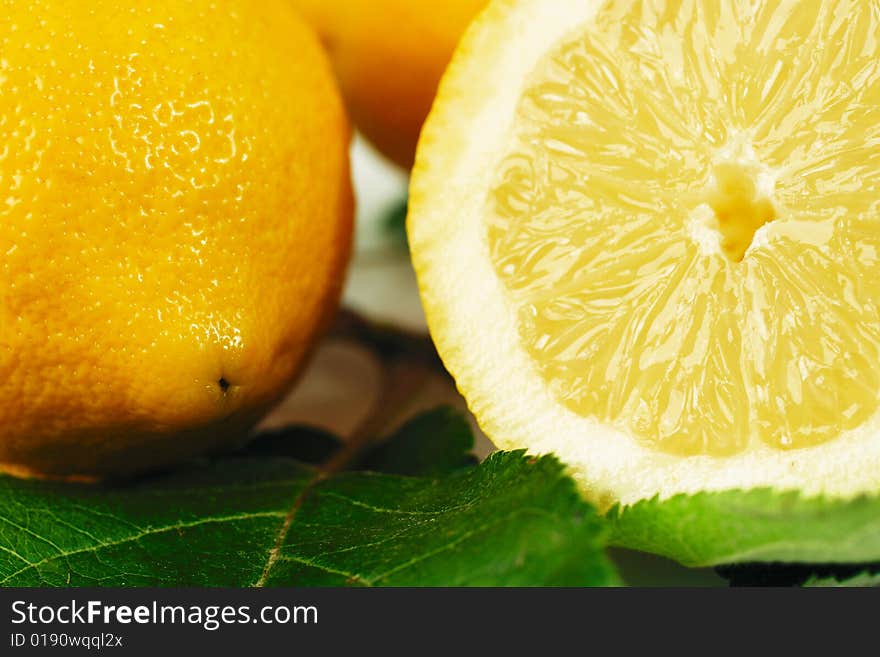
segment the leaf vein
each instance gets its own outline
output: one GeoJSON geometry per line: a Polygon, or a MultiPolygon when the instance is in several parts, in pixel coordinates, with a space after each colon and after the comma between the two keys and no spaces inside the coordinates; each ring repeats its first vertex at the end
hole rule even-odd
{"type": "Polygon", "coordinates": [[[38,534],[32,530],[17,523],[16,523],[5,517],[0,516],[0,520],[21,531],[32,536],[38,540],[47,544],[61,552],[63,550],[58,545],[46,538],[38,534]]]}
{"type": "Polygon", "coordinates": [[[130,535],[118,540],[102,542],[94,545],[69,551],[63,551],[30,564],[0,580],[0,584],[4,584],[21,574],[30,570],[39,568],[54,561],[90,552],[97,552],[101,550],[141,540],[145,537],[214,523],[233,522],[265,517],[278,517],[282,512],[268,511],[201,519],[188,522],[182,522],[160,527],[145,529],[136,534],[130,535]]]}
{"type": "Polygon", "coordinates": [[[512,512],[502,517],[459,535],[456,539],[452,540],[444,545],[417,556],[376,576],[373,581],[377,582],[412,566],[451,549],[468,539],[481,533],[488,531],[501,524],[509,521],[525,512],[531,512],[534,510],[528,509],[520,509],[512,512]]]}
{"type": "Polygon", "coordinates": [[[306,558],[287,554],[282,554],[277,558],[276,562],[294,562],[313,567],[328,573],[335,574],[346,577],[350,581],[357,582],[369,587],[372,586],[372,583],[360,575],[337,569],[315,562],[306,558]]]}
{"type": "Polygon", "coordinates": [[[379,513],[399,515],[426,516],[436,517],[448,512],[460,511],[472,508],[468,505],[452,506],[433,511],[412,511],[382,507],[377,506],[333,492],[321,492],[320,497],[329,497],[341,500],[355,506],[363,508],[379,513]]]}

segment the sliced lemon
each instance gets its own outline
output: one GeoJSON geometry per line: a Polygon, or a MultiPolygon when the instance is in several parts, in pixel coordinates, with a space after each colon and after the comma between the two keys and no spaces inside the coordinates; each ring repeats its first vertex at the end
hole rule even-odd
{"type": "Polygon", "coordinates": [[[411,186],[409,234],[423,301],[436,346],[485,431],[501,447],[555,453],[569,464],[587,495],[602,506],[679,493],[769,487],[844,498],[880,488],[880,0],[496,0],[472,26],[453,59],[421,139],[411,186]]]}

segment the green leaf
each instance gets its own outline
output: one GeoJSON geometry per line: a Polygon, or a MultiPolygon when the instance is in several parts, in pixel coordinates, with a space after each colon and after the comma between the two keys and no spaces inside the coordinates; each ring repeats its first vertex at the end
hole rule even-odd
{"type": "Polygon", "coordinates": [[[283,457],[292,458],[307,464],[318,465],[327,461],[341,448],[341,442],[337,437],[328,432],[313,427],[303,426],[296,426],[283,429],[266,432],[255,438],[242,452],[250,456],[283,457]]]}
{"type": "Polygon", "coordinates": [[[477,461],[470,452],[475,444],[469,423],[463,416],[450,408],[440,408],[418,416],[404,425],[386,442],[376,447],[361,460],[360,468],[387,473],[420,476],[442,476],[467,466],[475,465],[477,461]]]}
{"type": "Polygon", "coordinates": [[[393,244],[404,249],[408,249],[408,238],[406,228],[406,220],[408,212],[408,198],[403,198],[390,207],[387,212],[382,221],[382,227],[386,235],[389,236],[393,244]]]}
{"type": "Polygon", "coordinates": [[[781,493],[766,488],[747,491],[708,492],[692,495],[680,495],[661,501],[657,499],[645,500],[629,507],[612,509],[608,516],[612,525],[612,544],[662,555],[689,566],[697,566],[757,562],[820,563],[859,563],[880,561],[880,498],[864,497],[848,501],[802,497],[794,492],[781,493]]]}
{"type": "MultiPolygon", "coordinates": [[[[460,468],[444,476],[412,477],[361,471],[330,475],[287,454],[271,453],[268,444],[296,440],[296,432],[286,432],[238,455],[115,488],[60,484],[0,477],[0,584],[8,586],[164,586],[453,585],[608,585],[617,583],[617,576],[603,552],[606,525],[580,497],[561,465],[552,456],[534,460],[521,453],[498,453],[480,465],[460,468]]],[[[461,424],[442,413],[408,426],[397,436],[404,452],[412,454],[416,428],[432,442],[446,442],[445,455],[462,454],[461,424]]],[[[386,452],[372,460],[415,470],[418,462],[386,452]]],[[[310,453],[329,438],[309,430],[310,453]]],[[[461,459],[448,458],[446,472],[461,464],[461,459]]]]}
{"type": "Polygon", "coordinates": [[[741,564],[716,568],[719,574],[730,582],[731,586],[781,586],[790,587],[797,586],[820,587],[867,587],[880,585],[880,563],[870,564],[831,564],[811,565],[763,563],[765,564],[741,564]]]}
{"type": "Polygon", "coordinates": [[[803,584],[807,587],[822,587],[820,588],[835,587],[864,588],[871,587],[880,587],[880,570],[873,570],[869,569],[846,577],[835,575],[829,577],[819,576],[813,576],[803,584]]]}
{"type": "MultiPolygon", "coordinates": [[[[442,476],[464,467],[476,465],[478,461],[472,454],[474,439],[470,425],[462,415],[451,407],[442,407],[420,414],[404,424],[386,440],[378,444],[361,456],[351,469],[417,476],[442,476]]],[[[325,431],[313,427],[298,426],[264,433],[251,442],[246,449],[247,455],[285,456],[310,464],[318,465],[329,460],[342,445],[339,439],[325,431]]]]}
{"type": "Polygon", "coordinates": [[[411,478],[361,473],[344,474],[317,488],[295,515],[308,532],[293,532],[282,547],[268,583],[282,585],[298,582],[339,584],[447,586],[474,585],[606,585],[615,583],[614,573],[601,551],[604,527],[600,518],[581,500],[559,462],[551,457],[532,459],[519,452],[495,454],[478,467],[461,471],[442,479],[411,478]],[[331,570],[339,572],[335,581],[325,574],[331,570]]]}

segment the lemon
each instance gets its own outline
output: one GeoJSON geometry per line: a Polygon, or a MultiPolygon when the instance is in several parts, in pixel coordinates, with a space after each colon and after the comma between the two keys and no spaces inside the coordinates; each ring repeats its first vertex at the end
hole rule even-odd
{"type": "Polygon", "coordinates": [[[474,16],[487,4],[487,0],[451,0],[428,5],[407,0],[292,0],[293,4],[318,31],[329,53],[342,88],[352,120],[361,132],[389,158],[407,170],[411,167],[420,130],[432,104],[441,76],[463,31],[474,16]]]}
{"type": "Polygon", "coordinates": [[[410,242],[432,336],[479,421],[498,446],[556,453],[570,465],[587,495],[602,505],[699,491],[770,487],[843,498],[880,489],[880,115],[880,3],[875,0],[667,0],[498,0],[472,26],[456,53],[422,136],[411,186],[410,242]]]}
{"type": "Polygon", "coordinates": [[[67,476],[115,475],[160,466],[239,439],[264,411],[289,388],[316,338],[336,307],[350,242],[352,204],[347,153],[350,132],[330,66],[316,37],[284,0],[155,0],[40,1],[2,0],[0,4],[0,255],[0,464],[13,473],[67,476]]]}

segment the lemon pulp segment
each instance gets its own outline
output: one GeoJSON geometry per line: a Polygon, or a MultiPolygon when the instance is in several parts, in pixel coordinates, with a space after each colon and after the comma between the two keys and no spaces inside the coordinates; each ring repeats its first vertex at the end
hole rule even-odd
{"type": "Polygon", "coordinates": [[[760,442],[781,450],[819,445],[864,422],[877,410],[880,387],[880,193],[880,4],[875,0],[765,0],[613,0],[604,4],[594,20],[540,59],[520,98],[515,130],[488,198],[486,232],[493,266],[518,313],[519,339],[556,399],[576,414],[617,424],[649,448],[670,454],[730,456],[760,442]]]}

